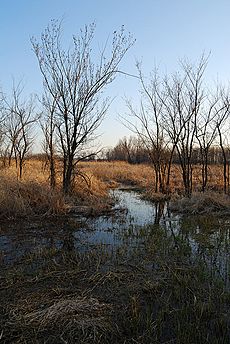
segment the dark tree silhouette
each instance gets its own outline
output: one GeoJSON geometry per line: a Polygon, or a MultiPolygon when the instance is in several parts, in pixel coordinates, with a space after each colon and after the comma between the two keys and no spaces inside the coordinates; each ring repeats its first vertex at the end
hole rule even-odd
{"type": "Polygon", "coordinates": [[[112,82],[119,71],[118,67],[125,54],[134,42],[130,35],[125,35],[124,28],[113,33],[112,45],[109,57],[105,57],[108,50],[108,43],[99,54],[97,62],[95,62],[95,55],[92,50],[95,27],[94,24],[85,27],[80,33],[80,35],[72,37],[72,47],[68,49],[64,48],[61,43],[61,36],[62,30],[61,25],[58,21],[54,21],[46,29],[42,35],[40,40],[32,39],[32,46],[38,60],[39,66],[43,77],[44,85],[51,98],[55,101],[55,111],[54,116],[56,131],[58,138],[59,146],[63,161],[63,192],[69,193],[74,176],[74,172],[79,156],[85,156],[83,152],[86,146],[94,137],[96,129],[99,127],[109,105],[108,99],[101,101],[101,95],[106,86],[112,82]]]}

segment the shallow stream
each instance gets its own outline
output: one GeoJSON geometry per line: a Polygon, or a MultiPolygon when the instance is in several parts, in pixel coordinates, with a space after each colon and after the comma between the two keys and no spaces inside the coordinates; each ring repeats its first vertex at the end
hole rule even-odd
{"type": "Polygon", "coordinates": [[[185,253],[191,262],[195,261],[206,265],[211,274],[220,276],[228,288],[230,272],[229,274],[230,222],[230,218],[219,218],[213,215],[184,217],[170,213],[166,204],[160,203],[153,204],[140,198],[140,194],[131,190],[115,190],[111,192],[115,200],[114,212],[112,216],[101,216],[97,218],[85,218],[74,216],[44,223],[43,219],[28,223],[13,222],[9,224],[3,223],[0,228],[0,261],[3,266],[14,263],[27,255],[43,249],[75,250],[77,252],[86,252],[100,246],[103,250],[110,252],[125,247],[127,251],[140,248],[145,255],[145,245],[151,240],[151,236],[157,228],[161,228],[169,239],[174,248],[185,253]]]}

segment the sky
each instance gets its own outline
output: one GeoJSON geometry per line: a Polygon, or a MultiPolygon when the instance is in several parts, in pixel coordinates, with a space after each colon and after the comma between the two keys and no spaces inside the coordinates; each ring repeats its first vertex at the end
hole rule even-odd
{"type": "MultiPolygon", "coordinates": [[[[95,22],[96,28],[94,42],[99,47],[103,45],[108,38],[112,37],[113,31],[124,25],[127,32],[131,32],[136,41],[134,45],[128,52],[121,64],[121,68],[125,73],[136,74],[135,62],[142,61],[143,71],[147,76],[156,65],[165,73],[171,73],[177,69],[179,59],[186,57],[193,62],[198,61],[202,53],[210,54],[206,76],[208,81],[212,82],[217,79],[226,84],[230,79],[230,0],[224,0],[108,0],[15,0],[0,0],[0,85],[4,92],[8,92],[12,86],[12,80],[18,81],[22,79],[25,86],[24,91],[26,95],[33,93],[42,94],[42,81],[36,58],[32,50],[30,39],[33,35],[37,39],[52,19],[63,19],[63,36],[66,42],[70,43],[72,34],[77,34],[84,25],[95,22]]],[[[113,100],[106,117],[99,129],[101,146],[114,146],[121,137],[132,135],[118,119],[118,115],[126,115],[128,111],[124,98],[132,99],[137,102],[139,98],[137,80],[126,76],[120,76],[107,88],[106,95],[110,96],[113,100]]]]}

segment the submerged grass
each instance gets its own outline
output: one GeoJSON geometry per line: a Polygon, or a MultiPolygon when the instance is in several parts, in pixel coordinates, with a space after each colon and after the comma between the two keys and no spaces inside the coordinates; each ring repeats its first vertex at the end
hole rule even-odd
{"type": "Polygon", "coordinates": [[[133,247],[125,240],[123,245],[109,249],[100,245],[82,246],[81,250],[74,249],[73,243],[75,239],[70,230],[66,240],[71,242],[58,248],[49,247],[26,254],[13,264],[5,267],[1,273],[0,285],[1,309],[0,315],[1,343],[116,343],[121,344],[134,343],[145,344],[160,343],[193,344],[197,343],[218,344],[227,344],[230,340],[230,312],[229,308],[230,294],[221,278],[214,278],[205,264],[192,256],[186,237],[171,236],[165,229],[155,225],[146,227],[138,236],[140,240],[133,247]]]}

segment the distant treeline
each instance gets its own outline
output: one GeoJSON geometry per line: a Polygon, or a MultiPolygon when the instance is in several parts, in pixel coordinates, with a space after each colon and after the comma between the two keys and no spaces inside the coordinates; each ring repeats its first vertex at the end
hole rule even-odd
{"type": "MultiPolygon", "coordinates": [[[[149,150],[145,148],[140,140],[133,136],[125,137],[119,140],[116,146],[107,150],[104,155],[104,159],[111,161],[125,161],[132,164],[151,163],[151,158],[149,150]]],[[[222,165],[224,161],[223,153],[221,148],[217,144],[212,146],[209,150],[207,159],[208,165],[222,165]]],[[[195,165],[202,164],[202,160],[203,156],[200,147],[193,147],[191,157],[191,163],[195,165]]],[[[180,164],[179,154],[175,151],[171,162],[175,164],[180,164]]],[[[228,162],[230,162],[230,147],[225,147],[225,155],[228,162]]],[[[165,148],[165,155],[167,155],[167,148],[165,148]]]]}

